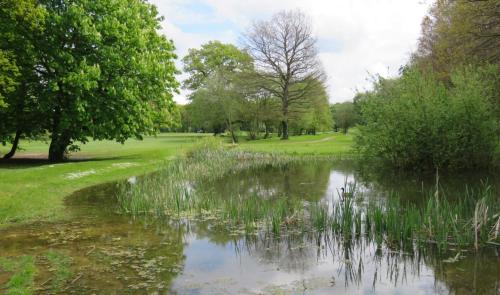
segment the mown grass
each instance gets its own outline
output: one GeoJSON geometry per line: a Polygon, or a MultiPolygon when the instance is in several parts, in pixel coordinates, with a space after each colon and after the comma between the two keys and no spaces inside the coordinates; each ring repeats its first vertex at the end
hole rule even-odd
{"type": "MultiPolygon", "coordinates": [[[[15,223],[30,222],[36,220],[55,220],[68,217],[68,211],[64,209],[64,197],[82,188],[107,182],[125,179],[131,176],[141,175],[155,171],[164,166],[164,162],[182,155],[201,137],[213,137],[209,134],[190,134],[173,133],[169,134],[160,134],[155,137],[146,137],[143,141],[129,140],[123,145],[109,141],[90,142],[82,147],[80,152],[72,154],[71,161],[58,164],[51,164],[46,161],[49,143],[40,141],[21,141],[22,150],[17,155],[18,159],[7,162],[0,162],[0,227],[15,223]]],[[[254,141],[243,141],[234,148],[241,150],[268,152],[272,151],[285,153],[293,155],[315,154],[330,155],[339,155],[348,154],[352,141],[352,135],[334,134],[311,136],[292,136],[289,141],[280,141],[276,135],[270,139],[254,141]]],[[[7,152],[8,148],[0,146],[0,154],[7,152]]],[[[227,138],[218,138],[222,142],[228,142],[227,138]]]]}
{"type": "Polygon", "coordinates": [[[347,134],[339,133],[326,133],[315,135],[310,135],[292,136],[289,140],[285,141],[281,140],[275,133],[272,138],[251,141],[243,140],[238,144],[238,148],[246,151],[284,153],[295,155],[327,155],[348,156],[352,155],[352,145],[354,136],[357,131],[354,129],[347,134]]]}
{"type": "MultiPolygon", "coordinates": [[[[162,134],[156,137],[147,137],[143,141],[131,140],[122,145],[118,143],[108,141],[96,142],[90,142],[82,147],[81,151],[72,155],[71,161],[58,164],[51,164],[41,158],[46,156],[49,144],[41,142],[22,142],[22,146],[25,150],[18,154],[19,159],[7,162],[0,162],[0,226],[15,223],[37,220],[53,220],[67,217],[67,210],[64,210],[64,197],[82,188],[106,182],[119,180],[134,175],[140,175],[154,171],[160,167],[164,162],[185,152],[201,136],[196,134],[162,134]]],[[[6,148],[1,148],[4,153],[6,148]]]]}

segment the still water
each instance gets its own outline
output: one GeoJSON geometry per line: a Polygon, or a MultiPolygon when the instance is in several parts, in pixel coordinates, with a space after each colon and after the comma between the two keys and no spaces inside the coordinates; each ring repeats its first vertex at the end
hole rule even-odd
{"type": "MultiPolygon", "coordinates": [[[[491,247],[478,252],[464,252],[455,260],[456,252],[439,255],[432,249],[411,253],[382,248],[361,239],[343,239],[311,233],[290,233],[275,237],[264,232],[250,235],[228,231],[209,220],[174,221],[170,220],[135,219],[117,213],[112,199],[115,185],[111,184],[87,189],[76,193],[67,199],[67,210],[71,210],[73,218],[64,222],[34,224],[0,230],[0,257],[14,260],[26,255],[33,256],[38,270],[35,279],[35,293],[86,294],[500,294],[500,248],[491,247]],[[56,269],[45,259],[49,250],[56,251],[70,258],[71,277],[61,286],[53,285],[56,269]]],[[[234,195],[257,194],[263,198],[279,196],[295,197],[310,201],[324,199],[334,202],[338,200],[338,190],[348,182],[356,181],[363,194],[362,202],[377,200],[382,202],[393,196],[417,203],[435,186],[435,176],[430,176],[359,172],[348,162],[290,166],[285,169],[255,169],[232,175],[214,183],[200,183],[196,189],[209,190],[222,198],[234,195]]],[[[440,184],[450,199],[466,190],[481,186],[485,180],[495,189],[499,188],[500,180],[494,175],[440,176],[440,184]]],[[[6,284],[14,273],[0,269],[0,293],[4,292],[6,284]]]]}

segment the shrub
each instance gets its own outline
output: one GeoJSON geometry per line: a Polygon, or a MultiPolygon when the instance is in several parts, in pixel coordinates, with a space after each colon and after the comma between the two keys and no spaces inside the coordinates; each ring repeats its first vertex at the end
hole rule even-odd
{"type": "Polygon", "coordinates": [[[437,168],[462,169],[484,167],[491,164],[495,148],[498,141],[497,124],[493,110],[491,96],[491,81],[482,78],[482,71],[470,68],[466,68],[452,74],[452,85],[447,87],[441,83],[429,72],[424,73],[414,69],[407,69],[400,78],[392,80],[379,79],[373,91],[366,94],[360,106],[364,124],[360,129],[356,142],[357,151],[365,158],[376,158],[397,167],[408,169],[433,169],[437,168]]]}

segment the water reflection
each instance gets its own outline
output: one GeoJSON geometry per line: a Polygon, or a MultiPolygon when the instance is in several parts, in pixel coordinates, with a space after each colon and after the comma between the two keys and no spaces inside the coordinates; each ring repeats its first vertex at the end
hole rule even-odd
{"type": "Polygon", "coordinates": [[[256,194],[265,198],[271,198],[279,196],[297,197],[311,201],[318,200],[324,196],[328,188],[329,176],[331,169],[330,165],[320,164],[312,164],[310,165],[291,165],[281,168],[266,167],[262,169],[252,169],[236,174],[229,175],[215,182],[205,183],[200,183],[198,189],[206,191],[212,191],[216,195],[223,197],[238,195],[249,195],[256,194]]]}
{"type": "Polygon", "coordinates": [[[492,294],[498,293],[500,259],[495,249],[488,249],[481,252],[476,256],[467,256],[455,263],[443,262],[444,258],[431,250],[410,252],[397,251],[381,248],[361,238],[345,240],[308,232],[277,237],[264,233],[254,236],[241,236],[228,241],[215,243],[212,237],[205,232],[201,238],[196,231],[197,226],[190,225],[193,232],[189,233],[185,253],[187,258],[184,270],[174,282],[171,290],[183,294],[217,294],[221,293],[228,294],[275,294],[329,294],[333,293],[364,294],[378,293],[383,294],[492,294]],[[474,261],[474,267],[470,265],[474,261]]]}
{"type": "MultiPolygon", "coordinates": [[[[97,187],[83,191],[68,199],[68,210],[72,210],[73,220],[54,224],[34,224],[0,231],[0,257],[13,258],[33,254],[39,271],[35,283],[37,293],[112,294],[140,294],[156,292],[160,294],[404,294],[498,294],[500,290],[500,256],[496,248],[488,248],[476,254],[464,252],[455,262],[445,262],[445,258],[456,257],[456,251],[440,257],[433,249],[395,251],[354,235],[348,239],[323,235],[307,230],[288,231],[277,237],[264,230],[253,235],[231,231],[219,224],[204,220],[179,221],[134,219],[117,214],[111,197],[114,185],[97,187]],[[53,274],[43,258],[49,248],[61,251],[72,258],[73,277],[64,290],[52,290],[46,282],[53,274]]],[[[197,184],[197,189],[209,190],[222,197],[257,194],[265,198],[283,196],[314,200],[326,199],[337,202],[337,189],[354,180],[361,184],[366,198],[384,199],[389,191],[397,190],[405,197],[416,199],[420,193],[415,181],[369,176],[355,170],[350,163],[315,163],[278,169],[252,170],[230,176],[217,182],[197,184]]],[[[4,286],[13,273],[0,270],[0,286],[4,286]]],[[[424,184],[432,186],[432,179],[424,184]]],[[[472,180],[469,185],[477,185],[472,180]]]]}

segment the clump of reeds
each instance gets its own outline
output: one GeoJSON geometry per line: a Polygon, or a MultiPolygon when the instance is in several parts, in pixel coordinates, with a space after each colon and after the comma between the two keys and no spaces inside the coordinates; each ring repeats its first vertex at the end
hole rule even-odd
{"type": "Polygon", "coordinates": [[[117,196],[119,206],[121,211],[134,215],[148,215],[177,217],[181,218],[198,217],[215,219],[220,220],[233,227],[242,226],[247,230],[259,228],[266,223],[274,233],[279,233],[283,227],[292,222],[294,214],[302,209],[302,202],[296,199],[278,198],[263,200],[258,195],[225,197],[215,196],[210,192],[196,190],[197,183],[219,179],[230,174],[252,168],[269,166],[274,167],[282,167],[303,159],[284,155],[252,153],[236,150],[225,149],[217,142],[204,140],[196,147],[188,153],[187,157],[172,161],[155,174],[141,179],[135,183],[123,183],[119,185],[117,196]]]}
{"type": "Polygon", "coordinates": [[[387,246],[399,248],[435,244],[439,250],[447,250],[451,246],[455,248],[464,248],[473,246],[477,249],[482,245],[489,244],[495,244],[498,239],[497,229],[499,220],[500,202],[493,195],[490,187],[486,185],[482,189],[475,191],[467,190],[463,197],[450,200],[437,193],[431,193],[424,206],[419,206],[406,202],[399,201],[397,197],[393,196],[384,204],[371,204],[361,210],[348,201],[334,206],[333,213],[330,223],[333,231],[342,231],[342,235],[349,236],[353,229],[359,235],[361,227],[366,228],[365,235],[379,244],[385,243],[387,246]]]}
{"type": "Polygon", "coordinates": [[[433,243],[440,250],[447,250],[451,246],[458,248],[473,247],[477,248],[488,243],[497,245],[500,231],[500,203],[486,184],[480,191],[467,190],[464,196],[451,201],[441,196],[438,189],[430,194],[424,206],[400,202],[397,197],[389,197],[387,202],[363,205],[356,201],[360,196],[355,184],[346,182],[340,196],[341,201],[330,204],[323,201],[307,203],[287,196],[265,199],[256,194],[248,196],[216,196],[212,192],[197,190],[197,185],[202,181],[211,181],[246,169],[270,166],[275,167],[282,167],[304,159],[281,155],[252,153],[235,150],[225,149],[217,143],[203,141],[199,146],[191,151],[186,158],[172,161],[160,171],[133,184],[127,183],[120,185],[118,193],[118,203],[122,211],[135,215],[169,216],[175,218],[196,218],[209,219],[233,229],[245,232],[264,229],[278,236],[284,230],[293,228],[308,231],[319,232],[323,234],[340,236],[345,239],[365,238],[380,245],[384,244],[392,248],[401,248],[422,247],[433,243]]]}

